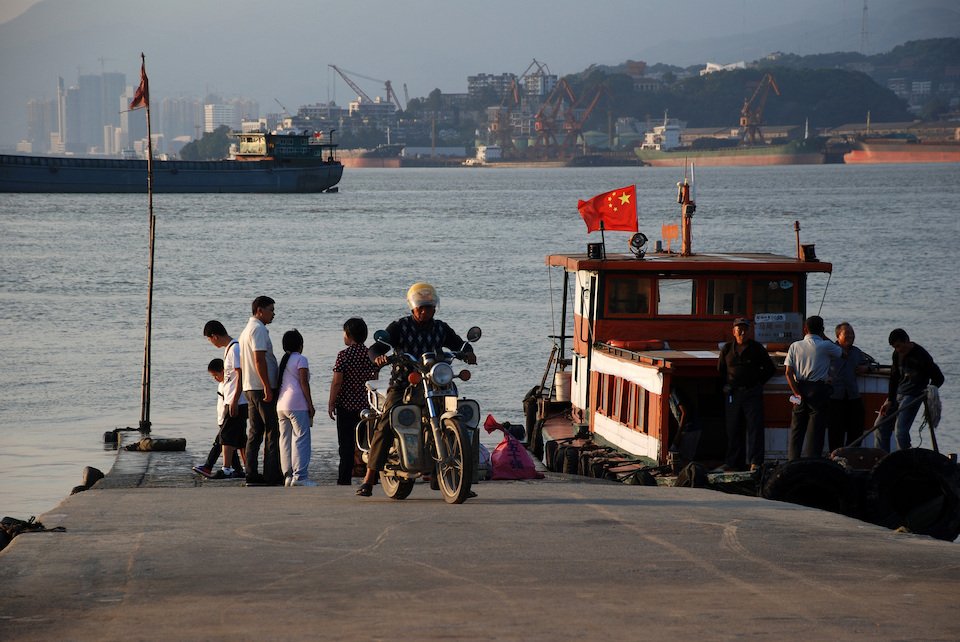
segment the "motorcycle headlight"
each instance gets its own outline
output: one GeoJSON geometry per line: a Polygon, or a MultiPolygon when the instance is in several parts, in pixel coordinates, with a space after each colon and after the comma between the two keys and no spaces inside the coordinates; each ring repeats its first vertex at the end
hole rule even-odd
{"type": "Polygon", "coordinates": [[[430,377],[435,384],[441,386],[445,386],[451,383],[454,377],[454,372],[451,366],[446,363],[440,362],[433,366],[430,371],[430,377]]]}

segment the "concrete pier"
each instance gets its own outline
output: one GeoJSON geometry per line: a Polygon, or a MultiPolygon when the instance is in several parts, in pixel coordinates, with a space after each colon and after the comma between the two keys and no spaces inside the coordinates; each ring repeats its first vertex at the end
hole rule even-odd
{"type": "Polygon", "coordinates": [[[189,471],[201,453],[120,453],[114,470],[93,489],[69,498],[41,519],[48,527],[65,526],[67,532],[21,534],[0,556],[0,639],[21,640],[505,639],[530,640],[659,638],[674,639],[899,639],[960,640],[960,545],[892,531],[836,515],[802,507],[696,489],[629,486],[550,474],[542,481],[480,483],[479,497],[459,506],[446,505],[426,484],[418,484],[408,501],[391,501],[377,488],[372,499],[356,498],[354,488],[335,486],[333,447],[326,443],[315,454],[312,476],[323,485],[313,488],[247,488],[238,481],[201,481],[189,471]]]}

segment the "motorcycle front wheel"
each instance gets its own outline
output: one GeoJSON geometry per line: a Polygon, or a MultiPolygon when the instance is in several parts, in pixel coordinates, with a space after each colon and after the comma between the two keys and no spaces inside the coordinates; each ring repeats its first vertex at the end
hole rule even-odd
{"type": "Polygon", "coordinates": [[[446,454],[437,463],[437,476],[441,492],[446,503],[457,504],[462,503],[469,497],[472,477],[472,465],[471,446],[465,430],[456,420],[448,419],[443,422],[440,432],[442,447],[437,450],[446,454]]]}
{"type": "Polygon", "coordinates": [[[396,500],[402,500],[407,498],[412,492],[414,485],[414,481],[391,476],[381,473],[380,476],[380,482],[387,497],[396,500]]]}

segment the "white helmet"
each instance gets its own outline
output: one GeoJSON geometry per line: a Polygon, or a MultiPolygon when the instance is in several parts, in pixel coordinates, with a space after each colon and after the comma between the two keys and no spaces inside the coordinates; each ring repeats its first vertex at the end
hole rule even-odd
{"type": "Polygon", "coordinates": [[[439,302],[439,298],[434,287],[430,284],[425,282],[417,282],[409,288],[406,296],[408,304],[411,310],[419,307],[428,306],[437,307],[439,302]]]}

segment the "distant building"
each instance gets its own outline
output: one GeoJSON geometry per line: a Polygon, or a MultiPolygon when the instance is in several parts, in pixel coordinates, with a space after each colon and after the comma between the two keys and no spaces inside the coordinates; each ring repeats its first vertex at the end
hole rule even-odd
{"type": "Polygon", "coordinates": [[[741,61],[724,65],[707,61],[705,68],[699,71],[701,77],[706,75],[720,71],[727,71],[741,69],[746,69],[746,61],[741,61]]]}
{"type": "Polygon", "coordinates": [[[204,133],[211,133],[220,127],[226,125],[231,131],[239,131],[240,128],[241,118],[235,106],[230,104],[204,104],[204,133]]]}

